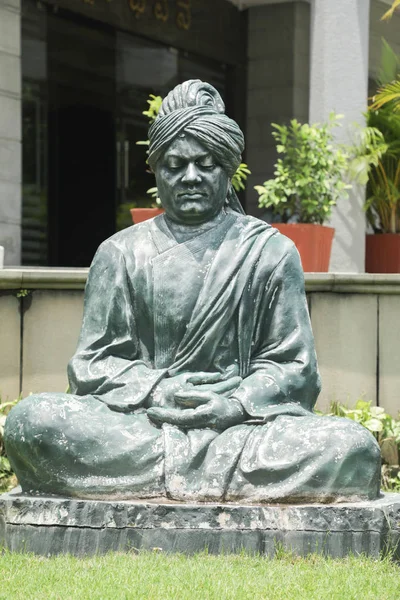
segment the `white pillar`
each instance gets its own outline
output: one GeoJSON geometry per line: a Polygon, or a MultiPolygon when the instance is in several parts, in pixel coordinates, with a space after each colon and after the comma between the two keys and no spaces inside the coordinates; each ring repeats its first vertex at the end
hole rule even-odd
{"type": "Polygon", "coordinates": [[[0,246],[4,246],[4,265],[20,265],[21,255],[21,81],[20,0],[0,0],[0,246]]]}
{"type": "MultiPolygon", "coordinates": [[[[348,142],[352,123],[366,124],[363,115],[367,107],[368,81],[368,52],[370,0],[314,0],[312,5],[311,28],[310,114],[310,122],[320,122],[326,120],[331,111],[345,115],[342,128],[337,131],[337,139],[342,142],[348,142]]],[[[330,270],[338,272],[363,272],[365,255],[365,215],[363,209],[365,190],[358,185],[351,191],[349,200],[344,200],[336,207],[330,223],[336,230],[331,259],[330,270]]]]}

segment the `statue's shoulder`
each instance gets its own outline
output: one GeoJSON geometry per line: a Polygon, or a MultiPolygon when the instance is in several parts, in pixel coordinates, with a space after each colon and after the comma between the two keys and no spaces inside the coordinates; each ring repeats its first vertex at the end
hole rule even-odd
{"type": "Polygon", "coordinates": [[[130,226],[114,234],[102,243],[99,248],[100,249],[106,252],[120,251],[124,254],[133,252],[135,248],[142,247],[147,243],[148,243],[150,230],[152,219],[141,223],[130,226]]]}
{"type": "Polygon", "coordinates": [[[289,238],[282,234],[272,225],[258,218],[248,215],[238,215],[237,224],[247,231],[254,230],[258,236],[262,236],[265,240],[265,243],[262,254],[269,262],[275,262],[277,264],[287,255],[297,254],[297,250],[294,244],[289,238]]]}

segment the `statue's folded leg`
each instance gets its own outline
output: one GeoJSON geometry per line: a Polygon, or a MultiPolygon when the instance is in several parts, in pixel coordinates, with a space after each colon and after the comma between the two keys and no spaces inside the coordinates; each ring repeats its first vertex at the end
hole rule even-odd
{"type": "MultiPolygon", "coordinates": [[[[310,414],[310,416],[280,416],[274,421],[261,426],[255,426],[247,439],[230,483],[226,496],[227,500],[248,500],[252,502],[324,502],[363,499],[374,499],[379,495],[380,477],[380,449],[373,435],[360,425],[348,419],[332,417],[321,417],[310,414]]],[[[225,436],[229,434],[229,430],[223,434],[213,444],[226,444],[225,436]]]]}
{"type": "Polygon", "coordinates": [[[14,407],[7,418],[4,435],[7,453],[15,470],[23,491],[37,491],[84,498],[152,497],[165,495],[164,474],[164,445],[162,431],[151,424],[145,413],[124,414],[110,410],[105,404],[91,396],[76,396],[67,394],[46,393],[29,396],[14,407]]]}

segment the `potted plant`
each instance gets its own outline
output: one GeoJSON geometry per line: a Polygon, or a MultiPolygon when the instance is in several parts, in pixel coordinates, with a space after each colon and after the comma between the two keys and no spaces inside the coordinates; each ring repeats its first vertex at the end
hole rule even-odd
{"type": "Polygon", "coordinates": [[[136,207],[130,208],[130,211],[132,218],[133,223],[136,224],[155,217],[163,213],[164,209],[162,208],[160,199],[158,197],[158,192],[156,186],[147,190],[147,194],[149,194],[153,200],[150,207],[136,207]]]}
{"type": "Polygon", "coordinates": [[[332,113],[328,123],[320,125],[301,124],[295,118],[287,125],[273,124],[273,136],[277,143],[277,150],[279,157],[275,165],[274,178],[254,187],[259,195],[259,206],[271,210],[273,215],[273,224],[279,231],[293,240],[299,250],[304,271],[328,271],[334,229],[323,225],[330,215],[333,207],[339,198],[348,196],[347,189],[351,186],[345,182],[343,177],[349,156],[343,148],[334,146],[332,129],[337,125],[339,116],[332,113]]]}
{"type": "Polygon", "coordinates": [[[381,134],[372,127],[358,128],[358,140],[351,146],[335,144],[333,130],[341,117],[332,112],[326,124],[301,124],[294,118],[288,126],[273,124],[273,135],[277,143],[277,151],[280,156],[275,165],[274,178],[255,188],[259,195],[259,206],[272,210],[274,227],[293,241],[299,251],[304,271],[309,272],[317,271],[328,272],[334,229],[324,225],[331,215],[332,209],[340,198],[348,198],[348,190],[352,187],[346,180],[351,177],[361,183],[366,183],[368,170],[371,164],[376,164],[379,156],[386,150],[381,134]]]}
{"type": "MultiPolygon", "coordinates": [[[[158,194],[157,187],[153,187],[146,191],[152,199],[152,207],[136,208],[130,208],[133,222],[136,224],[156,216],[164,212],[158,194]]],[[[251,173],[247,164],[241,163],[238,168],[232,179],[232,184],[236,192],[239,192],[245,189],[245,185],[247,178],[251,173]]],[[[163,98],[160,96],[156,96],[150,93],[148,101],[149,109],[141,113],[149,118],[149,125],[156,119],[162,104],[163,98]]],[[[139,145],[149,146],[149,140],[135,142],[139,145]]]]}
{"type": "Polygon", "coordinates": [[[380,159],[377,165],[371,168],[368,181],[366,207],[367,218],[374,232],[366,235],[366,271],[376,273],[400,273],[400,113],[395,114],[389,105],[379,110],[370,112],[369,122],[379,129],[383,135],[388,148],[386,152],[380,159]]]}
{"type": "Polygon", "coordinates": [[[383,40],[381,73],[379,82],[381,86],[368,112],[368,124],[379,130],[382,134],[387,146],[387,150],[380,158],[376,165],[371,167],[368,178],[366,208],[367,218],[374,233],[366,235],[366,271],[376,273],[400,273],[400,106],[399,102],[400,94],[390,96],[388,92],[392,81],[395,86],[395,78],[399,76],[399,59],[387,43],[383,40]]]}

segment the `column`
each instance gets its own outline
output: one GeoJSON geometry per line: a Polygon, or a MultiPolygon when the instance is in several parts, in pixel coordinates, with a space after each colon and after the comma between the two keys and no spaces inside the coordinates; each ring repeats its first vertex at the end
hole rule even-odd
{"type": "Polygon", "coordinates": [[[21,229],[21,55],[20,32],[20,0],[0,0],[0,246],[4,246],[5,250],[4,265],[20,265],[21,229]]]}
{"type": "MultiPolygon", "coordinates": [[[[311,123],[326,120],[331,111],[345,115],[342,128],[336,132],[338,141],[345,142],[351,140],[351,131],[354,123],[366,124],[363,115],[367,108],[369,16],[370,0],[314,0],[312,5],[311,26],[310,119],[311,123]]],[[[330,270],[340,272],[364,272],[366,220],[363,209],[365,190],[360,186],[354,186],[349,199],[341,201],[334,211],[330,224],[336,229],[331,259],[330,270]]]]}

